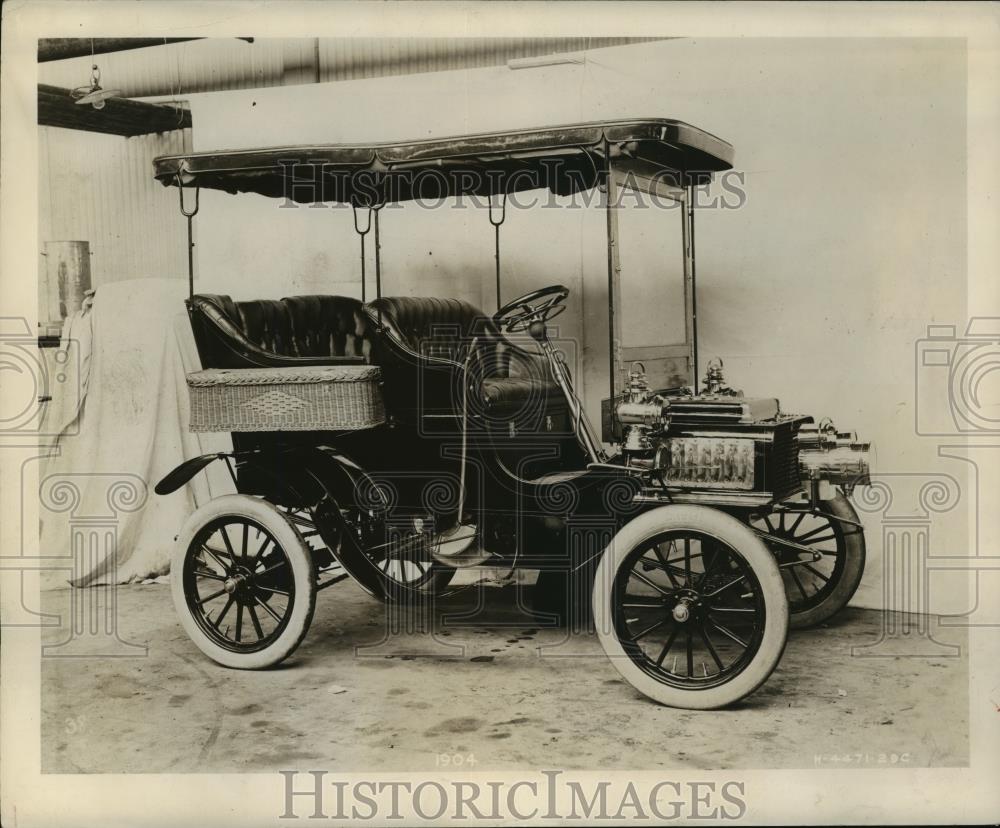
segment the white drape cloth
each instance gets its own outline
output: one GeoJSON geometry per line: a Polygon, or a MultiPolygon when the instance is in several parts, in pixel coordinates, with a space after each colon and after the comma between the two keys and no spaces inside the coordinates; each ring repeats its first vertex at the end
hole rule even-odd
{"type": "Polygon", "coordinates": [[[184,280],[146,278],[105,284],[97,289],[92,308],[73,317],[64,328],[64,345],[79,356],[68,361],[78,378],[79,393],[53,400],[46,417],[49,427],[60,434],[40,473],[41,548],[48,555],[65,555],[72,560],[72,573],[54,571],[43,582],[47,586],[125,583],[167,573],[172,542],[192,510],[211,497],[234,490],[224,468],[210,469],[176,492],[162,497],[152,491],[157,481],[185,459],[212,451],[230,450],[229,434],[198,435],[188,432],[188,402],[185,373],[200,367],[184,306],[186,284],[184,280]]]}

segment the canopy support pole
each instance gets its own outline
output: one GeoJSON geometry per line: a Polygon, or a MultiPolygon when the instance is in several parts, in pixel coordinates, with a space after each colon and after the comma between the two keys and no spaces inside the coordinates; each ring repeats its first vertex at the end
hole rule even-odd
{"type": "MultiPolygon", "coordinates": [[[[376,289],[376,298],[381,299],[382,295],[381,272],[381,254],[380,227],[379,218],[381,209],[385,202],[373,208],[375,261],[376,289]]],[[[382,322],[381,305],[380,304],[377,312],[379,326],[382,322]]]]}
{"type": "Polygon", "coordinates": [[[373,208],[374,214],[374,236],[375,258],[376,290],[376,298],[380,299],[382,295],[381,276],[381,255],[380,228],[379,217],[382,204],[377,207],[373,208]]]}
{"type": "Polygon", "coordinates": [[[352,204],[355,231],[360,237],[361,288],[361,299],[362,303],[366,303],[366,250],[365,237],[372,228],[373,218],[372,220],[373,211],[371,207],[363,208],[367,210],[367,223],[363,230],[359,222],[359,208],[357,204],[352,204]]]}
{"type": "Polygon", "coordinates": [[[697,328],[697,303],[696,280],[695,251],[695,219],[694,208],[695,186],[692,182],[688,187],[687,209],[688,239],[688,257],[690,264],[691,305],[691,318],[693,391],[696,396],[699,392],[698,337],[697,328]]]}
{"type": "Polygon", "coordinates": [[[619,353],[619,343],[616,334],[616,297],[618,293],[618,282],[620,275],[620,268],[618,252],[618,226],[617,217],[614,212],[617,199],[617,189],[611,165],[609,142],[604,141],[605,173],[604,189],[606,200],[608,293],[609,369],[609,400],[613,410],[616,392],[616,373],[618,369],[619,353]]]}
{"type": "Polygon", "coordinates": [[[194,209],[186,209],[184,199],[184,186],[178,174],[177,181],[181,214],[186,218],[187,226],[189,300],[193,298],[194,293],[193,252],[194,248],[193,231],[193,218],[198,213],[200,198],[200,187],[195,186],[194,209]]]}
{"type": "Polygon", "coordinates": [[[501,297],[501,271],[500,248],[500,227],[505,222],[506,212],[507,194],[502,192],[499,209],[499,219],[494,219],[494,206],[491,198],[489,205],[489,220],[495,231],[495,275],[496,305],[498,312],[502,306],[501,297]]]}

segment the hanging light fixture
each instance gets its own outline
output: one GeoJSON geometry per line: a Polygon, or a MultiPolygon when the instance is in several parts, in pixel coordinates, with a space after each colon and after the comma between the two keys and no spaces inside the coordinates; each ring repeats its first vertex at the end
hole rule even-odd
{"type": "Polygon", "coordinates": [[[73,89],[71,93],[77,105],[91,105],[96,110],[104,109],[106,100],[121,96],[121,90],[114,89],[106,90],[101,87],[100,82],[101,74],[97,63],[93,64],[90,84],[73,89]]]}

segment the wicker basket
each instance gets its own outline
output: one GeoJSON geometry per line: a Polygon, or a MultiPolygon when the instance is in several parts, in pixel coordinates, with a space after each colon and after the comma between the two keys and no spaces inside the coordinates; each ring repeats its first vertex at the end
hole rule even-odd
{"type": "Polygon", "coordinates": [[[239,432],[270,431],[353,430],[374,427],[384,422],[385,416],[380,387],[380,371],[378,367],[365,365],[245,369],[215,369],[198,371],[187,375],[191,407],[190,431],[195,432],[235,431],[239,432]]]}

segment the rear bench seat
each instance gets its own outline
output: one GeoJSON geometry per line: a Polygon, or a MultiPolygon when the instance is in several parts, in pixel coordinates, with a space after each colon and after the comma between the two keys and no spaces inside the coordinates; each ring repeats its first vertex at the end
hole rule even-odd
{"type": "Polygon", "coordinates": [[[348,297],[325,295],[298,296],[275,300],[233,301],[229,295],[197,294],[187,301],[197,347],[203,368],[242,368],[373,363],[374,330],[359,301],[348,297]]]}

